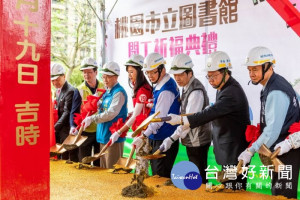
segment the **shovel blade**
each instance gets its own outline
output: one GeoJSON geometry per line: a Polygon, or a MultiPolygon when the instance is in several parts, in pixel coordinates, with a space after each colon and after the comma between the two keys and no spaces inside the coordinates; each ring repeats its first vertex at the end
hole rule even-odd
{"type": "Polygon", "coordinates": [[[79,140],[75,143],[78,147],[82,145],[84,143],[82,142],[86,142],[84,141],[89,137],[87,136],[81,136],[79,140]]]}
{"type": "Polygon", "coordinates": [[[137,166],[136,165],[137,160],[133,159],[131,159],[128,165],[128,167],[125,167],[126,163],[128,159],[129,158],[123,157],[119,158],[119,159],[116,164],[117,168],[122,168],[120,167],[125,168],[129,168],[133,169],[137,166]]]}
{"type": "Polygon", "coordinates": [[[261,144],[260,150],[259,148],[258,153],[268,157],[271,157],[272,153],[268,147],[264,144],[262,146],[261,144]]]}
{"type": "Polygon", "coordinates": [[[103,154],[97,153],[99,154],[95,154],[94,156],[88,156],[83,158],[81,162],[85,164],[89,163],[98,159],[101,159],[99,158],[103,156],[107,153],[101,153],[103,154]]]}
{"type": "Polygon", "coordinates": [[[69,151],[77,148],[81,145],[82,145],[84,141],[89,137],[85,136],[80,136],[79,140],[74,144],[63,144],[64,148],[69,151]]]}
{"type": "Polygon", "coordinates": [[[63,148],[63,144],[58,144],[57,142],[57,144],[51,147],[50,148],[50,152],[57,153],[57,154],[61,154],[67,151],[66,150],[66,149],[63,148]]]}
{"type": "Polygon", "coordinates": [[[50,147],[50,152],[55,152],[55,153],[59,151],[62,147],[62,144],[60,144],[56,143],[54,146],[50,147]]]}
{"type": "Polygon", "coordinates": [[[74,144],[74,143],[76,139],[76,135],[68,135],[68,137],[64,140],[63,144],[74,144]]]}
{"type": "Polygon", "coordinates": [[[223,171],[218,171],[217,174],[217,181],[221,183],[223,183],[229,180],[229,179],[225,177],[225,171],[221,170],[223,171]]]}
{"type": "Polygon", "coordinates": [[[281,166],[285,165],[277,158],[273,158],[275,159],[272,159],[273,164],[275,168],[274,171],[278,173],[279,169],[279,165],[283,165],[281,166]]]}
{"type": "Polygon", "coordinates": [[[166,154],[158,154],[154,155],[152,154],[150,155],[142,156],[142,158],[150,160],[158,159],[162,158],[166,156],[166,154]]]}

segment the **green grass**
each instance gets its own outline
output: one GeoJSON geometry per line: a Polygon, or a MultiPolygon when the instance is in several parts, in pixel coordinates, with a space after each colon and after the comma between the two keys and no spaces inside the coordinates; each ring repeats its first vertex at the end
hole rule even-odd
{"type": "MultiPolygon", "coordinates": [[[[252,184],[251,185],[251,189],[249,188],[246,190],[252,192],[266,194],[271,195],[270,183],[271,181],[269,177],[267,179],[263,179],[259,177],[260,171],[260,167],[262,164],[257,153],[253,156],[253,157],[250,164],[256,166],[253,171],[256,171],[252,180],[248,178],[247,182],[252,184]],[[256,186],[256,184],[260,184],[261,182],[261,188],[256,186]]],[[[212,145],[209,149],[208,156],[208,165],[210,165],[210,169],[214,168],[215,165],[219,170],[221,170],[221,166],[216,163],[215,158],[212,145]]],[[[186,152],[186,147],[180,144],[179,151],[176,158],[175,163],[175,164],[181,161],[187,161],[188,159],[186,152]]],[[[130,152],[132,139],[131,138],[127,138],[124,147],[124,151],[123,155],[128,158],[130,152]]],[[[211,179],[208,180],[213,184],[218,184],[220,183],[215,180],[211,179]]],[[[300,197],[300,184],[298,184],[298,200],[300,197]]],[[[149,169],[149,173],[151,176],[151,169],[149,169]]],[[[299,178],[298,183],[300,183],[300,175],[299,178]]]]}

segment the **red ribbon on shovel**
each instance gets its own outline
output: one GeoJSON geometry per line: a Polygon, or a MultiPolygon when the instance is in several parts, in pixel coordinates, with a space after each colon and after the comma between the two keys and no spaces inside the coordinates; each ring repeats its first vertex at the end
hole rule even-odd
{"type": "Polygon", "coordinates": [[[248,142],[250,142],[249,146],[247,147],[251,147],[251,146],[258,138],[261,134],[260,129],[260,124],[257,124],[257,126],[251,125],[247,125],[247,128],[245,134],[247,143],[248,142]]]}

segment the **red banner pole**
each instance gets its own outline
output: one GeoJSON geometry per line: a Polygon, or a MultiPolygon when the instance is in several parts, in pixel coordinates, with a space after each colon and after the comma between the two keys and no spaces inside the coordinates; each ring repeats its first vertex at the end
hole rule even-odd
{"type": "Polygon", "coordinates": [[[1,0],[0,5],[1,12],[0,13],[0,60],[1,64],[0,83],[0,123],[1,127],[0,142],[0,199],[16,199],[20,200],[25,199],[50,199],[49,184],[49,160],[50,100],[49,96],[50,90],[50,32],[51,4],[50,0],[1,0]]]}

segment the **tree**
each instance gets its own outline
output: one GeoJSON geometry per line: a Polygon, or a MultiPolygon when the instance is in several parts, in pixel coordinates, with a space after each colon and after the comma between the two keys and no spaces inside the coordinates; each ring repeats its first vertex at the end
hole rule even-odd
{"type": "Polygon", "coordinates": [[[96,31],[95,24],[96,20],[92,10],[84,1],[60,1],[55,4],[60,4],[64,9],[58,9],[53,6],[52,5],[51,27],[51,45],[52,47],[51,52],[52,60],[61,63],[68,69],[66,79],[72,83],[72,84],[77,85],[82,81],[82,77],[77,75],[75,80],[71,78],[71,76],[74,70],[78,70],[78,68],[83,57],[90,56],[95,57],[95,51],[96,31]],[[81,77],[81,80],[76,80],[81,77]]]}

